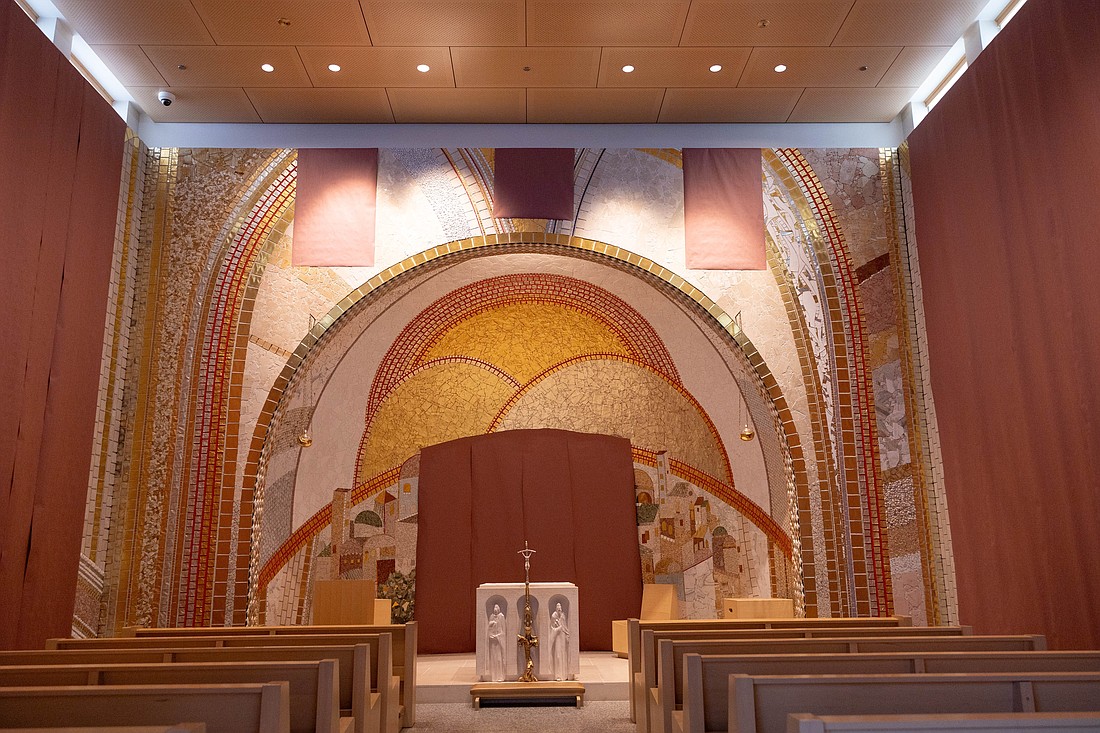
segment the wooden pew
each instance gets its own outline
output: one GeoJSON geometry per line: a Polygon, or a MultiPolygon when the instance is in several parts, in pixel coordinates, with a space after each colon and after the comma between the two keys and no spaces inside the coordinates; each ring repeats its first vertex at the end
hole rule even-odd
{"type": "Polygon", "coordinates": [[[389,672],[378,667],[385,662],[385,654],[379,655],[368,643],[343,646],[316,646],[173,649],[109,649],[0,651],[0,665],[75,665],[98,664],[215,663],[242,661],[308,662],[330,659],[337,663],[339,680],[338,690],[341,712],[354,718],[356,733],[373,733],[381,731],[381,693],[372,690],[372,678],[385,677],[389,672]]]}
{"type": "Polygon", "coordinates": [[[856,636],[872,638],[890,636],[959,636],[972,635],[972,626],[920,627],[904,626],[888,627],[873,626],[869,627],[836,627],[769,629],[668,630],[641,628],[641,643],[637,646],[640,659],[640,671],[628,681],[632,688],[632,699],[636,701],[637,709],[634,714],[640,733],[646,733],[652,729],[652,723],[648,716],[649,697],[647,691],[657,686],[657,642],[662,639],[692,640],[778,639],[801,638],[847,637],[856,636]]]}
{"type": "MultiPolygon", "coordinates": [[[[411,712],[406,718],[400,702],[401,689],[406,689],[409,701],[415,701],[415,663],[411,683],[402,687],[402,680],[393,671],[392,637],[386,633],[379,634],[311,635],[304,634],[286,635],[239,635],[219,636],[197,635],[167,638],[153,637],[127,637],[80,639],[49,639],[46,648],[57,650],[90,650],[123,649],[136,650],[169,649],[252,648],[314,646],[347,646],[359,643],[370,643],[372,658],[371,669],[378,671],[370,677],[381,698],[384,725],[383,730],[390,733],[400,729],[406,720],[415,718],[411,712]],[[376,668],[373,659],[376,652],[379,660],[376,668]]],[[[0,652],[0,662],[5,658],[0,652]]]]}
{"type": "Polygon", "coordinates": [[[706,679],[696,677],[701,656],[685,656],[686,683],[684,709],[673,714],[673,730],[685,733],[721,732],[738,733],[785,733],[789,713],[808,713],[827,715],[1028,712],[1090,712],[1100,697],[1100,673],[1088,672],[973,674],[950,674],[778,676],[713,675],[706,679]]]}
{"type": "Polygon", "coordinates": [[[98,725],[94,727],[75,727],[71,726],[59,727],[0,727],[0,733],[206,733],[206,723],[178,723],[174,725],[112,725],[105,727],[98,725]]]}
{"type": "Polygon", "coordinates": [[[341,726],[338,690],[339,685],[337,664],[333,659],[310,662],[237,662],[162,664],[109,664],[0,666],[0,687],[78,686],[193,685],[288,682],[291,733],[337,733],[354,727],[351,718],[345,719],[347,725],[341,726]]]}
{"type": "Polygon", "coordinates": [[[72,726],[102,729],[112,726],[167,725],[170,721],[195,720],[205,723],[208,733],[289,733],[289,695],[286,681],[260,684],[185,685],[22,687],[0,688],[0,718],[6,726],[35,728],[72,726]]]}
{"type": "Polygon", "coordinates": [[[128,627],[123,630],[123,635],[134,637],[188,638],[199,636],[255,636],[348,635],[390,633],[392,640],[394,673],[401,679],[401,704],[403,708],[402,726],[411,728],[415,723],[415,707],[417,636],[418,627],[415,621],[404,624],[257,626],[217,627],[174,627],[152,628],[128,627]]]}
{"type": "Polygon", "coordinates": [[[1079,713],[1018,713],[897,715],[867,716],[820,716],[809,714],[793,714],[788,717],[787,733],[958,733],[970,732],[1007,731],[1013,733],[1073,733],[1100,732],[1100,712],[1083,712],[1079,713]]]}
{"type": "Polygon", "coordinates": [[[627,620],[628,671],[628,682],[631,720],[636,722],[639,714],[644,714],[645,708],[644,700],[637,699],[636,694],[639,690],[634,681],[641,670],[640,647],[642,629],[697,631],[728,629],[753,629],[758,630],[804,628],[885,627],[912,626],[912,618],[907,616],[882,617],[797,618],[793,619],[716,619],[642,620],[634,618],[627,620]]]}
{"type": "MultiPolygon", "coordinates": [[[[720,689],[722,681],[732,674],[761,675],[883,674],[919,674],[1029,672],[1100,672],[1100,651],[1055,652],[1039,651],[973,652],[962,651],[938,652],[924,650],[916,643],[912,651],[863,653],[853,644],[853,653],[831,654],[806,654],[700,655],[702,684],[707,685],[707,677],[713,677],[713,689],[720,689]]],[[[672,731],[672,713],[684,703],[686,685],[701,682],[696,677],[686,682],[682,652],[697,653],[699,646],[714,648],[712,643],[694,645],[665,640],[660,643],[664,653],[658,687],[651,691],[651,714],[655,731],[672,731]],[[679,669],[677,675],[672,674],[674,662],[679,669]]]]}

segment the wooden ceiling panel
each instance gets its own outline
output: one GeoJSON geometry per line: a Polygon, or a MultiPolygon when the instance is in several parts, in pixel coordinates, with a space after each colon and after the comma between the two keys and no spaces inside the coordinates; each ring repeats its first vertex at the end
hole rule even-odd
{"type": "Polygon", "coordinates": [[[292,47],[225,46],[144,46],[143,50],[167,82],[172,86],[213,87],[304,87],[312,85],[296,50],[292,47]],[[276,67],[274,72],[264,72],[260,65],[268,63],[276,67]]]}
{"type": "Polygon", "coordinates": [[[788,120],[790,122],[889,122],[893,120],[915,93],[916,88],[884,87],[868,89],[806,89],[788,120]]]}
{"type": "Polygon", "coordinates": [[[616,123],[620,124],[655,123],[659,115],[664,89],[528,89],[528,123],[616,123]]]}
{"type": "Polygon", "coordinates": [[[369,2],[363,1],[362,7],[374,46],[521,46],[525,44],[524,14],[525,10],[523,0],[373,0],[369,2]]]}
{"type": "Polygon", "coordinates": [[[905,47],[877,85],[881,87],[919,87],[929,76],[937,65],[949,51],[951,47],[931,46],[925,47],[905,47]]]}
{"type": "Polygon", "coordinates": [[[421,123],[446,123],[469,124],[494,123],[526,123],[526,95],[524,89],[410,89],[388,89],[388,94],[395,122],[404,124],[421,123]]]}
{"type": "Polygon", "coordinates": [[[151,86],[158,85],[163,86],[168,84],[139,46],[127,45],[116,45],[114,46],[92,46],[93,50],[96,55],[112,72],[121,84],[125,86],[151,86]]]}
{"type": "Polygon", "coordinates": [[[675,46],[679,44],[690,0],[529,0],[527,4],[527,43],[532,46],[675,46]]]}
{"type": "Polygon", "coordinates": [[[456,48],[452,50],[456,86],[461,87],[596,87],[600,64],[600,48],[495,47],[491,48],[456,48]]]}
{"type": "Polygon", "coordinates": [[[749,2],[738,0],[695,0],[688,15],[681,46],[829,46],[840,28],[855,0],[774,0],[770,2],[749,2]]]}
{"type": "Polygon", "coordinates": [[[197,12],[188,0],[160,0],[153,2],[146,0],[53,0],[55,5],[75,32],[91,45],[190,44],[213,44],[214,40],[208,32],[197,12]]]}
{"type": "Polygon", "coordinates": [[[257,123],[262,121],[242,88],[205,88],[173,87],[172,92],[178,97],[169,108],[160,104],[157,97],[160,87],[129,87],[137,103],[154,122],[202,122],[257,123]]]}
{"type": "Polygon", "coordinates": [[[358,0],[265,0],[261,2],[227,2],[223,0],[191,0],[215,40],[219,45],[370,45],[370,40],[358,0]]]}
{"type": "Polygon", "coordinates": [[[804,90],[795,88],[767,89],[670,89],[666,92],[659,119],[661,123],[785,123],[804,90]]]}
{"type": "Polygon", "coordinates": [[[736,85],[748,60],[751,48],[653,48],[604,48],[600,68],[599,87],[730,87],[736,85]],[[622,68],[628,64],[634,67],[634,72],[624,73],[622,68]],[[722,66],[718,72],[710,72],[710,67],[716,64],[722,66]]]}
{"type": "Polygon", "coordinates": [[[869,46],[873,45],[892,46],[951,46],[960,38],[967,27],[973,22],[988,0],[857,0],[834,40],[834,45],[869,46]]]}
{"type": "Polygon", "coordinates": [[[742,87],[875,87],[898,56],[902,49],[885,47],[859,48],[806,47],[796,48],[754,48],[738,85],[742,87]],[[776,65],[785,64],[788,70],[780,74],[775,71],[776,65]]]}
{"type": "Polygon", "coordinates": [[[278,88],[257,88],[244,90],[264,123],[352,123],[367,124],[390,123],[394,121],[385,89],[374,88],[364,89],[304,88],[300,89],[278,88]]]}
{"type": "Polygon", "coordinates": [[[318,87],[454,87],[454,79],[449,49],[434,47],[400,48],[388,47],[299,47],[298,52],[314,85],[318,87]],[[421,73],[416,67],[420,64],[427,64],[431,69],[421,73]],[[340,65],[340,71],[334,72],[327,69],[330,64],[340,65]]]}

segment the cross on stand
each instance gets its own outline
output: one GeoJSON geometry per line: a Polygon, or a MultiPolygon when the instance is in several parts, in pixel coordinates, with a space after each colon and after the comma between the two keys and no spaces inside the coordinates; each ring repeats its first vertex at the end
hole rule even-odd
{"type": "Polygon", "coordinates": [[[530,601],[530,581],[529,577],[530,563],[530,558],[536,551],[529,548],[528,543],[525,539],[525,548],[517,553],[524,557],[525,580],[524,627],[524,633],[517,636],[517,643],[523,647],[525,658],[525,671],[519,679],[520,682],[538,682],[537,678],[533,671],[534,667],[531,654],[532,647],[538,647],[539,639],[533,632],[533,620],[530,601]]]}

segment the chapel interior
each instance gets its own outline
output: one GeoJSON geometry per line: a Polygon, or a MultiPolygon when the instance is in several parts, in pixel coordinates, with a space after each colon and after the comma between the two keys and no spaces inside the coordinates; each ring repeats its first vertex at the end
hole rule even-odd
{"type": "MultiPolygon", "coordinates": [[[[0,292],[5,308],[0,444],[0,728],[219,730],[257,730],[735,730],[735,677],[730,677],[729,714],[706,654],[786,654],[784,636],[806,636],[801,675],[865,674],[860,661],[812,659],[811,637],[846,635],[852,657],[906,656],[915,674],[977,649],[939,636],[961,635],[1000,667],[948,668],[1009,683],[1008,708],[973,709],[987,730],[1100,730],[1100,389],[1097,197],[1100,193],[1100,3],[1082,0],[474,0],[223,3],[213,0],[0,0],[0,292]],[[155,718],[156,703],[116,701],[111,690],[163,682],[234,718],[155,718]],[[498,698],[530,705],[495,729],[476,715],[498,698]],[[538,718],[562,698],[602,717],[598,723],[538,718]],[[314,678],[328,711],[264,664],[314,678]],[[333,644],[333,657],[281,656],[267,646],[333,644]],[[863,649],[863,637],[908,639],[863,649]],[[110,717],[133,704],[137,719],[110,717]]],[[[756,730],[926,730],[922,728],[848,728],[809,709],[766,710],[759,694],[756,730]]],[[[936,709],[872,704],[851,714],[967,714],[980,696],[961,672],[936,709]]],[[[777,673],[747,666],[747,685],[779,684],[777,673]]]]}

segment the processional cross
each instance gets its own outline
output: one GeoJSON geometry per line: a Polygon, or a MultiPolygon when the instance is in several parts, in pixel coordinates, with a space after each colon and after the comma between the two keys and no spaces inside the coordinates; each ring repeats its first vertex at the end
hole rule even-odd
{"type": "Polygon", "coordinates": [[[525,656],[525,671],[518,681],[523,682],[538,682],[533,672],[533,663],[531,655],[531,649],[538,646],[540,640],[533,632],[533,620],[530,601],[530,582],[529,578],[530,558],[536,551],[529,548],[528,543],[525,539],[525,548],[517,552],[524,557],[525,583],[524,634],[517,635],[517,643],[523,647],[525,656]]]}

